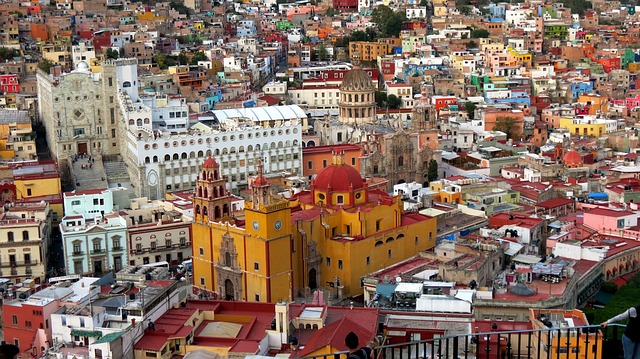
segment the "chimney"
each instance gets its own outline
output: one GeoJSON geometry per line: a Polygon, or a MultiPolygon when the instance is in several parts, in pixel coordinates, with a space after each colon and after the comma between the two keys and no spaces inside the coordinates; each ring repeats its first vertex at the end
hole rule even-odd
{"type": "Polygon", "coordinates": [[[281,337],[283,341],[283,344],[288,344],[289,338],[289,304],[285,302],[278,302],[275,307],[276,317],[276,331],[282,334],[281,337]]]}

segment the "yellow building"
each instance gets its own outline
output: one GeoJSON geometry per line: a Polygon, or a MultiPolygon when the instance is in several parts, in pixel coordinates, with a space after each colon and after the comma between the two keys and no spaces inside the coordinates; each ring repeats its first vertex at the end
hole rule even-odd
{"type": "Polygon", "coordinates": [[[461,187],[454,183],[445,179],[430,182],[430,187],[431,191],[438,194],[434,196],[434,200],[438,202],[456,204],[460,204],[464,202],[462,196],[461,187]]]}
{"type": "Polygon", "coordinates": [[[594,93],[580,95],[577,102],[583,104],[587,106],[589,110],[588,115],[607,114],[609,106],[608,98],[609,97],[594,93]]]}
{"type": "Polygon", "coordinates": [[[569,130],[571,134],[575,135],[586,136],[602,136],[606,134],[606,124],[604,120],[602,119],[591,118],[594,116],[589,116],[588,118],[576,117],[560,117],[560,127],[565,128],[569,130]]]}
{"type": "Polygon", "coordinates": [[[220,177],[218,164],[210,157],[204,162],[202,172],[196,182],[196,194],[194,198],[193,249],[194,285],[207,293],[214,293],[225,299],[273,302],[283,300],[290,301],[296,296],[319,287],[333,288],[339,296],[362,292],[361,276],[394,264],[435,246],[436,236],[436,218],[413,213],[404,213],[402,200],[382,191],[369,189],[357,170],[345,164],[342,155],[334,155],[333,164],[323,169],[312,183],[310,191],[304,191],[287,200],[271,196],[270,186],[260,173],[251,186],[251,202],[246,204],[244,221],[230,218],[229,212],[230,198],[224,191],[225,180],[220,177]]]}
{"type": "Polygon", "coordinates": [[[37,154],[35,142],[35,134],[32,129],[30,116],[27,111],[4,110],[0,110],[0,158],[12,160],[31,160],[35,159],[37,154]]]}
{"type": "Polygon", "coordinates": [[[589,324],[585,314],[580,310],[576,309],[572,310],[549,309],[539,310],[530,309],[529,317],[534,331],[532,340],[529,342],[533,344],[532,348],[534,355],[537,351],[537,357],[566,359],[573,358],[583,359],[590,358],[602,358],[602,333],[584,333],[581,328],[571,328],[576,327],[588,326],[589,324]]]}
{"type": "Polygon", "coordinates": [[[380,39],[376,42],[359,41],[349,42],[349,56],[353,58],[354,53],[358,53],[361,61],[377,61],[378,57],[392,54],[394,46],[402,46],[401,40],[396,38],[397,39],[380,39]]]}

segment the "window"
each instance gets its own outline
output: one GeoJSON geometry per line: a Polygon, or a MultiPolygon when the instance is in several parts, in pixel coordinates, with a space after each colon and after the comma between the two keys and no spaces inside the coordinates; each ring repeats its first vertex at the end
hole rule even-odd
{"type": "Polygon", "coordinates": [[[142,245],[141,243],[137,243],[136,246],[136,251],[138,252],[142,252],[142,245]]]}
{"type": "Polygon", "coordinates": [[[199,253],[202,257],[204,254],[204,248],[200,247],[199,249],[199,253]]]}
{"type": "Polygon", "coordinates": [[[343,268],[343,262],[342,260],[338,260],[338,269],[342,270],[343,268]]]}
{"type": "Polygon", "coordinates": [[[366,258],[366,265],[370,265],[370,258],[368,255],[366,258]]]}
{"type": "Polygon", "coordinates": [[[18,323],[18,319],[17,315],[12,315],[12,324],[17,325],[18,323]]]}
{"type": "Polygon", "coordinates": [[[323,168],[327,167],[327,160],[323,160],[323,168]]]}
{"type": "Polygon", "coordinates": [[[259,302],[260,300],[260,296],[259,294],[255,294],[255,298],[254,296],[256,302],[259,302]]]}
{"type": "Polygon", "coordinates": [[[390,248],[388,251],[388,258],[392,258],[392,251],[390,248]]]}
{"type": "Polygon", "coordinates": [[[254,262],[254,270],[259,270],[259,264],[258,262],[254,262]]]}
{"type": "Polygon", "coordinates": [[[120,238],[114,237],[112,239],[112,245],[114,249],[116,249],[120,248],[120,238]]]}
{"type": "Polygon", "coordinates": [[[74,261],[74,274],[81,274],[84,272],[83,267],[83,261],[81,260],[76,260],[78,261],[74,261]]]}
{"type": "Polygon", "coordinates": [[[172,240],[170,239],[166,239],[165,242],[165,247],[167,248],[171,248],[172,246],[172,240]]]}
{"type": "Polygon", "coordinates": [[[205,279],[206,278],[202,277],[200,279],[200,285],[203,286],[205,285],[205,279]]]}
{"type": "Polygon", "coordinates": [[[313,169],[313,163],[312,161],[308,161],[308,169],[313,169]]]}
{"type": "Polygon", "coordinates": [[[380,231],[381,225],[381,220],[377,220],[376,223],[376,231],[380,231]]]}
{"type": "Polygon", "coordinates": [[[356,158],[354,157],[352,157],[352,161],[351,162],[352,166],[355,166],[356,164],[356,158]]]}
{"type": "Polygon", "coordinates": [[[186,237],[180,237],[180,246],[185,246],[186,244],[186,237]]]}
{"type": "Polygon", "coordinates": [[[155,358],[157,357],[157,353],[156,352],[152,352],[146,351],[145,353],[145,357],[151,358],[155,358]]]}
{"type": "Polygon", "coordinates": [[[14,240],[14,233],[11,231],[10,230],[7,234],[8,238],[8,242],[13,242],[14,240]]]}
{"type": "Polygon", "coordinates": [[[79,317],[80,321],[80,327],[85,327],[85,319],[81,317],[80,319],[79,317]]]}
{"type": "Polygon", "coordinates": [[[71,202],[72,207],[73,206],[80,205],[81,203],[81,201],[79,200],[75,200],[71,202]]]}
{"type": "Polygon", "coordinates": [[[32,190],[33,189],[29,188],[27,190],[27,196],[31,196],[32,194],[32,190]]]}
{"type": "Polygon", "coordinates": [[[94,241],[93,244],[93,251],[96,252],[101,252],[101,244],[99,240],[98,241],[94,241]]]}
{"type": "Polygon", "coordinates": [[[157,246],[157,242],[151,242],[150,245],[151,250],[156,250],[157,246]]]}
{"type": "Polygon", "coordinates": [[[326,264],[327,266],[331,266],[331,261],[330,257],[326,257],[326,264]]]}

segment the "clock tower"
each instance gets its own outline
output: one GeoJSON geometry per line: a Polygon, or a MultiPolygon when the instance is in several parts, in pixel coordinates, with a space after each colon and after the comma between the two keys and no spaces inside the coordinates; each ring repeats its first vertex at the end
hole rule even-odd
{"type": "Polygon", "coordinates": [[[247,274],[248,290],[266,295],[265,301],[291,300],[293,295],[292,247],[291,230],[291,209],[287,200],[271,194],[270,184],[263,174],[263,166],[260,162],[258,166],[258,174],[251,184],[251,203],[245,206],[245,214],[247,237],[247,247],[253,249],[247,252],[247,263],[254,263],[252,272],[259,272],[260,276],[256,275],[253,279],[247,274]],[[249,289],[251,282],[256,284],[255,289],[249,289]]]}

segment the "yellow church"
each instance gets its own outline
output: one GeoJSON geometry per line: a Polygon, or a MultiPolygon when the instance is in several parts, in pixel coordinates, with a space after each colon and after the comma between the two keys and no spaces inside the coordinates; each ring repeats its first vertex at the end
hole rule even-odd
{"type": "Polygon", "coordinates": [[[262,165],[257,177],[251,185],[251,201],[245,205],[244,217],[232,218],[230,210],[231,198],[225,188],[225,180],[220,171],[218,163],[211,157],[207,158],[197,179],[194,197],[193,249],[193,275],[194,287],[203,292],[221,299],[270,302],[289,301],[319,287],[333,290],[345,296],[361,294],[363,289],[361,279],[364,275],[394,264],[434,247],[436,242],[436,218],[414,213],[404,213],[401,198],[376,189],[369,189],[358,171],[345,163],[343,153],[333,154],[333,163],[322,170],[311,183],[310,190],[301,192],[289,199],[272,195],[269,184],[262,174],[262,165]]]}

